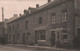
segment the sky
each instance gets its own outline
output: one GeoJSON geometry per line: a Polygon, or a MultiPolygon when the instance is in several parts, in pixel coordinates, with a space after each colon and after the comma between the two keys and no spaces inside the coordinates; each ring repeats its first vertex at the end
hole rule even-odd
{"type": "Polygon", "coordinates": [[[1,9],[3,6],[4,10],[4,15],[5,19],[9,19],[9,18],[13,17],[13,14],[19,14],[17,15],[22,14],[23,14],[24,9],[27,9],[29,7],[36,7],[36,4],[39,4],[40,6],[48,2],[46,1],[48,0],[0,0],[0,21],[2,21],[2,9],[1,9]]]}

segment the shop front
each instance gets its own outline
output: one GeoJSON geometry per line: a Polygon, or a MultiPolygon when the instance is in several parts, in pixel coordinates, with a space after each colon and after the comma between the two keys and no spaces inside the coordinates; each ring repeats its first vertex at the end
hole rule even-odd
{"type": "Polygon", "coordinates": [[[45,44],[46,46],[46,29],[44,28],[40,28],[42,27],[35,29],[35,44],[44,46],[45,44]]]}

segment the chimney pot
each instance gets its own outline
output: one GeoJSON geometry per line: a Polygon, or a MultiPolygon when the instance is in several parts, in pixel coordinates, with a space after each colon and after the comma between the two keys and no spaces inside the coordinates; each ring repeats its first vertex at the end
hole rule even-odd
{"type": "Polygon", "coordinates": [[[19,14],[20,17],[22,14],[19,14]]]}
{"type": "Polygon", "coordinates": [[[18,15],[16,14],[14,14],[14,17],[18,17],[18,15]]]}
{"type": "Polygon", "coordinates": [[[48,3],[52,1],[50,0],[48,0],[48,3]]]}
{"type": "Polygon", "coordinates": [[[27,14],[29,14],[28,10],[25,9],[24,12],[25,16],[27,14]]]}
{"type": "Polygon", "coordinates": [[[36,4],[36,8],[39,8],[39,4],[36,4]]]}

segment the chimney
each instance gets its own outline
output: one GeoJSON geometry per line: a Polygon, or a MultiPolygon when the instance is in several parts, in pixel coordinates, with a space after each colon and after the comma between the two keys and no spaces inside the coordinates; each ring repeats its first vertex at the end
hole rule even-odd
{"type": "Polygon", "coordinates": [[[8,19],[5,19],[5,21],[8,21],[8,19]]]}
{"type": "Polygon", "coordinates": [[[39,4],[36,4],[36,8],[39,8],[39,4]]]}
{"type": "Polygon", "coordinates": [[[22,16],[22,14],[19,14],[19,16],[22,16]]]}
{"type": "Polygon", "coordinates": [[[17,13],[16,15],[15,13],[13,17],[18,17],[17,13]]]}
{"type": "Polygon", "coordinates": [[[25,9],[24,12],[25,15],[29,14],[28,10],[25,9]]]}
{"type": "Polygon", "coordinates": [[[48,0],[48,3],[52,1],[50,0],[48,0]]]}

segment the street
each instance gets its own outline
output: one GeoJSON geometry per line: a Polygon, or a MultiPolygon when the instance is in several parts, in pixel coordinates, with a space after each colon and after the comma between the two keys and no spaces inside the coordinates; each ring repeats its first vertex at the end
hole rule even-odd
{"type": "Polygon", "coordinates": [[[55,49],[51,49],[39,48],[33,48],[27,47],[29,48],[21,47],[16,47],[4,46],[0,45],[0,51],[80,51],[78,50],[65,50],[67,49],[63,50],[55,49]]]}

